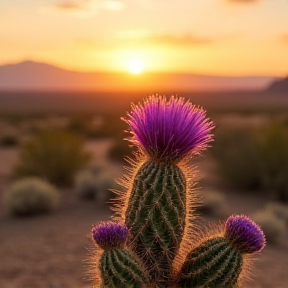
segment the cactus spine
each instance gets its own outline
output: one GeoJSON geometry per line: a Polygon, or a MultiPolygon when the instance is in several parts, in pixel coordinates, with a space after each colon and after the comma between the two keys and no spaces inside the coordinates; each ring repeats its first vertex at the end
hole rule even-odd
{"type": "Polygon", "coordinates": [[[102,281],[101,288],[166,288],[170,287],[197,288],[214,288],[218,287],[233,288],[238,287],[245,260],[244,254],[251,254],[261,251],[265,244],[265,237],[260,227],[244,215],[229,217],[219,235],[215,236],[211,235],[200,243],[197,247],[192,248],[195,239],[188,239],[195,235],[191,221],[193,214],[191,207],[195,198],[190,177],[191,172],[188,164],[192,156],[204,150],[212,139],[213,123],[207,118],[204,110],[192,105],[189,101],[185,102],[183,98],[172,97],[168,100],[161,96],[151,96],[145,102],[132,106],[131,112],[125,120],[130,126],[132,137],[128,140],[139,148],[139,156],[135,161],[134,169],[129,176],[123,179],[124,192],[119,192],[119,202],[115,206],[117,214],[114,218],[118,223],[107,222],[93,228],[92,234],[98,248],[104,251],[97,266],[100,270],[102,281]],[[191,247],[186,249],[189,242],[191,247]]]}

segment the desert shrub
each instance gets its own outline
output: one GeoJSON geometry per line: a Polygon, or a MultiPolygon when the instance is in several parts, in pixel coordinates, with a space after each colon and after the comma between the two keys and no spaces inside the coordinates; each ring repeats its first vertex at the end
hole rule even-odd
{"type": "MultiPolygon", "coordinates": [[[[90,139],[96,138],[108,138],[103,135],[103,132],[101,136],[101,131],[104,124],[106,127],[106,123],[103,120],[103,116],[99,115],[95,116],[91,115],[83,115],[82,117],[78,116],[79,117],[72,117],[68,126],[68,131],[70,131],[79,135],[82,135],[82,137],[90,139]],[[100,137],[103,136],[105,137],[100,137]]],[[[105,129],[105,132],[107,132],[107,129],[105,129]]]]}
{"type": "Polygon", "coordinates": [[[116,138],[118,139],[115,139],[114,143],[111,147],[108,152],[108,156],[110,160],[118,162],[125,162],[124,158],[129,157],[131,158],[133,153],[133,149],[130,144],[130,148],[129,146],[129,143],[121,138],[116,138]]]}
{"type": "Polygon", "coordinates": [[[217,131],[214,148],[212,150],[212,154],[216,160],[218,165],[219,171],[225,180],[229,182],[237,188],[242,189],[263,191],[271,197],[275,198],[282,201],[288,201],[288,181],[287,177],[288,173],[288,131],[283,126],[277,125],[271,125],[271,126],[259,128],[229,128],[224,131],[217,131]]]}
{"type": "Polygon", "coordinates": [[[270,211],[264,210],[263,210],[254,214],[252,218],[256,223],[260,225],[264,232],[266,237],[267,243],[274,244],[279,244],[284,237],[286,229],[286,227],[285,222],[270,211]]]}
{"type": "Polygon", "coordinates": [[[259,167],[257,167],[259,163],[257,152],[257,147],[256,140],[253,134],[253,131],[242,128],[228,128],[224,130],[219,129],[216,133],[214,146],[212,149],[212,154],[217,161],[220,174],[224,179],[241,189],[252,189],[259,188],[260,183],[259,180],[259,167]]]}
{"type": "Polygon", "coordinates": [[[259,155],[260,179],[261,185],[265,191],[269,191],[271,195],[275,194],[278,200],[287,202],[288,200],[288,134],[288,130],[282,126],[278,125],[273,125],[273,126],[266,128],[262,130],[262,136],[259,140],[259,155]]]}
{"type": "Polygon", "coordinates": [[[46,213],[50,212],[56,208],[59,202],[59,195],[57,191],[53,186],[46,182],[40,179],[34,178],[28,178],[26,179],[22,179],[17,181],[8,188],[4,193],[3,203],[5,208],[11,214],[17,216],[26,216],[39,214],[46,213]]]}
{"type": "Polygon", "coordinates": [[[0,139],[0,146],[7,147],[13,147],[17,145],[18,145],[18,140],[16,136],[12,135],[8,135],[10,134],[6,135],[3,135],[0,139]]]}
{"type": "Polygon", "coordinates": [[[265,211],[266,210],[270,212],[280,219],[283,220],[288,226],[288,206],[283,204],[274,202],[275,203],[270,203],[265,207],[265,211]]]}
{"type": "Polygon", "coordinates": [[[122,137],[122,132],[127,126],[123,121],[119,121],[120,116],[115,114],[102,113],[93,117],[93,115],[81,115],[71,116],[69,124],[67,130],[87,138],[99,139],[108,138],[122,137]]]}
{"type": "Polygon", "coordinates": [[[80,138],[70,133],[53,130],[49,131],[45,131],[27,141],[21,148],[20,155],[20,160],[16,168],[16,174],[20,176],[38,176],[47,180],[54,184],[61,185],[67,185],[72,184],[75,173],[85,166],[89,160],[90,156],[88,153],[83,150],[83,144],[80,138]]]}
{"type": "Polygon", "coordinates": [[[116,184],[112,176],[105,171],[105,169],[100,169],[96,167],[86,171],[83,171],[76,176],[75,183],[76,189],[78,194],[80,198],[88,200],[95,200],[98,202],[103,203],[111,199],[112,193],[109,189],[114,189],[116,184]]]}
{"type": "Polygon", "coordinates": [[[97,184],[95,180],[95,175],[90,171],[84,171],[77,174],[75,180],[75,184],[77,192],[80,197],[81,198],[89,200],[94,199],[95,199],[97,187],[97,184]]]}
{"type": "Polygon", "coordinates": [[[89,126],[90,119],[89,115],[77,115],[75,116],[71,116],[70,119],[67,129],[71,132],[76,134],[85,135],[86,132],[89,126]]]}
{"type": "Polygon", "coordinates": [[[220,193],[216,191],[208,190],[210,191],[203,191],[203,202],[202,204],[199,208],[200,212],[209,216],[226,217],[228,212],[228,205],[224,196],[220,193]]]}

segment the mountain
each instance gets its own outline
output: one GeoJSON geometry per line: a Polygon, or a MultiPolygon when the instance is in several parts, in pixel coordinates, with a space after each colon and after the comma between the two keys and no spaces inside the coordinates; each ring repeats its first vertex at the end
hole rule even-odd
{"type": "Polygon", "coordinates": [[[288,77],[286,77],[286,78],[274,81],[271,85],[269,85],[266,91],[267,92],[271,93],[284,94],[288,94],[288,77]]]}
{"type": "Polygon", "coordinates": [[[134,75],[127,73],[83,72],[71,71],[59,68],[48,64],[29,61],[19,63],[0,66],[0,90],[12,91],[15,90],[68,91],[66,90],[81,91],[147,91],[151,92],[158,91],[200,91],[245,90],[258,90],[263,88],[276,79],[275,77],[263,76],[230,77],[222,76],[215,76],[181,73],[166,73],[146,72],[140,75],[134,75]]]}

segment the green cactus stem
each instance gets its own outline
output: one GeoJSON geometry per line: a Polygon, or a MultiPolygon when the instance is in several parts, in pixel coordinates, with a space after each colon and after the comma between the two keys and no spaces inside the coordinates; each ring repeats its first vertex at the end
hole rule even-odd
{"type": "Polygon", "coordinates": [[[191,288],[205,287],[206,288],[214,288],[219,287],[232,288],[237,287],[239,275],[242,269],[243,259],[241,253],[235,248],[223,237],[215,237],[204,242],[199,246],[194,249],[188,254],[180,272],[179,280],[180,287],[191,288]]]}
{"type": "Polygon", "coordinates": [[[150,160],[143,164],[138,171],[135,177],[126,213],[125,223],[131,233],[127,243],[142,261],[148,272],[151,285],[155,284],[159,287],[167,287],[172,264],[180,245],[183,235],[185,226],[186,204],[186,181],[183,173],[177,165],[166,163],[157,163],[150,160]]]}
{"type": "Polygon", "coordinates": [[[102,283],[101,288],[142,288],[145,282],[145,275],[141,268],[141,266],[135,258],[130,251],[122,249],[111,249],[103,252],[99,265],[100,269],[102,278],[102,283]]]}

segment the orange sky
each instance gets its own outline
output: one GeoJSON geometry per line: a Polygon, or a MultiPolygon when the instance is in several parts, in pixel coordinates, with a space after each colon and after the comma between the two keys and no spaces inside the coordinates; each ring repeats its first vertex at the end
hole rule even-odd
{"type": "Polygon", "coordinates": [[[26,60],[32,60],[51,63],[69,69],[87,71],[127,71],[130,59],[136,58],[141,60],[146,70],[157,71],[186,72],[206,74],[229,75],[267,75],[284,76],[288,74],[288,0],[282,0],[28,0],[1,0],[0,5],[1,28],[0,32],[1,54],[1,65],[26,60]]]}

